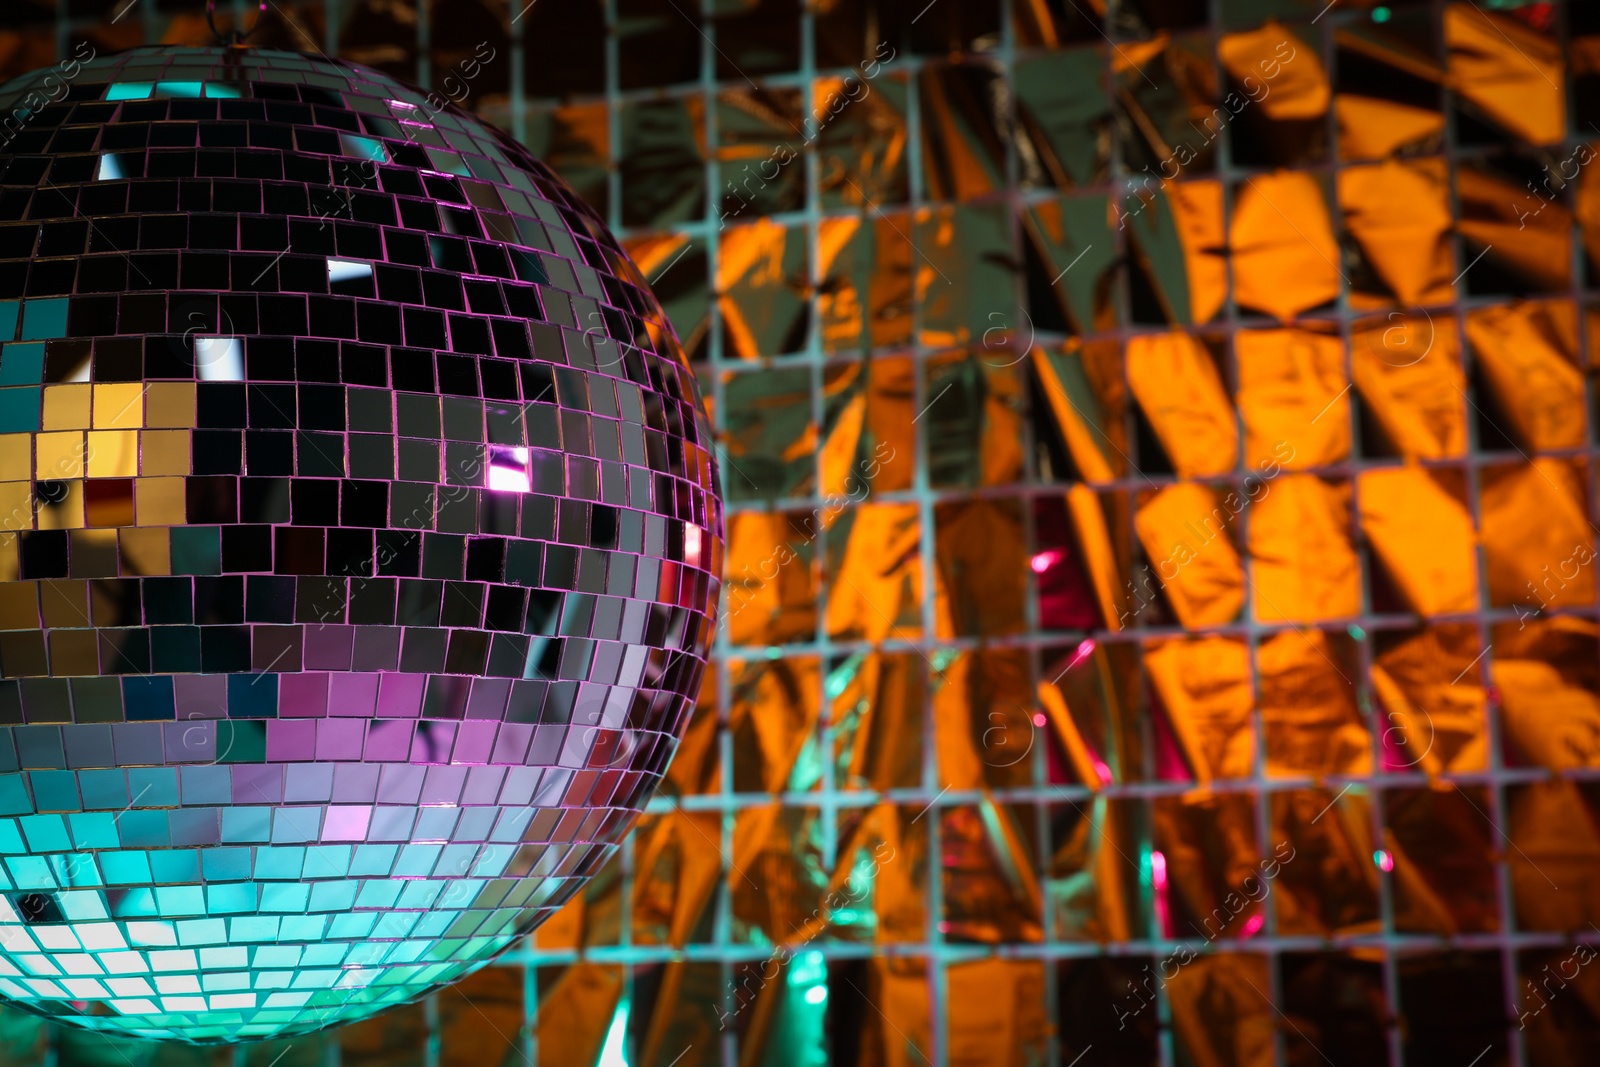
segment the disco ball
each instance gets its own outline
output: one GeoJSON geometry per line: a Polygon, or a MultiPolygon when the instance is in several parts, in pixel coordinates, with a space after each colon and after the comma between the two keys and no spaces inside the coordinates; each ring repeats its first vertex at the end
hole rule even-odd
{"type": "Polygon", "coordinates": [[[0,88],[0,787],[0,998],[81,1027],[201,1043],[281,1037],[353,1020],[419,996],[482,966],[553,912],[610,855],[664,772],[703,669],[718,585],[723,526],[710,438],[693,376],[657,302],[598,217],[523,147],[464,112],[370,69],[285,52],[154,47],[36,72],[0,88]]]}

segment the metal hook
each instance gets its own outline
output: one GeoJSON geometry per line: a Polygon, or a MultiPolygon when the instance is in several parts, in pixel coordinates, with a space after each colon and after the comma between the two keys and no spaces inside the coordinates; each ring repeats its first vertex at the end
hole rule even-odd
{"type": "Polygon", "coordinates": [[[225,33],[218,29],[215,20],[217,0],[207,0],[206,13],[207,23],[220,46],[241,46],[258,29],[267,7],[267,0],[260,0],[257,6],[257,17],[248,30],[241,31],[236,28],[231,28],[225,33]]]}

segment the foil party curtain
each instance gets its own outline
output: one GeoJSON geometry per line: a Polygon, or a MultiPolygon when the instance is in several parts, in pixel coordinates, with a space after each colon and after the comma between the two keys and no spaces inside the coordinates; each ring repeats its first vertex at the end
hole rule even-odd
{"type": "MultiPolygon", "coordinates": [[[[613,863],[526,944],[438,999],[305,1043],[249,1049],[248,1064],[801,1064],[1199,1064],[1579,1065],[1600,1047],[1600,679],[1597,675],[1595,381],[1600,235],[1600,15],[1587,3],[1323,0],[995,0],[764,0],[403,3],[299,0],[267,15],[263,42],[370,63],[441,92],[526,141],[607,219],[669,314],[707,394],[731,514],[715,663],[659,796],[613,863]]],[[[149,0],[134,6],[19,4],[0,14],[6,74],[61,63],[77,48],[204,40],[203,19],[149,0]]],[[[123,1061],[33,1017],[3,1016],[7,1063],[123,1061]]],[[[133,1063],[179,1063],[179,1054],[129,1046],[133,1063]]]]}

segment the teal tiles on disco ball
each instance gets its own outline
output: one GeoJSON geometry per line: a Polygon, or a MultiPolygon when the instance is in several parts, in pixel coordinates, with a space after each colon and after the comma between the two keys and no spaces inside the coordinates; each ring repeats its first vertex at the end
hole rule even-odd
{"type": "Polygon", "coordinates": [[[653,296],[597,216],[522,147],[468,115],[370,69],[282,52],[148,47],[85,63],[64,88],[39,71],[0,88],[0,112],[23,116],[0,165],[0,997],[36,1012],[100,1030],[209,1043],[298,1034],[410,1000],[482,966],[553,912],[614,849],[669,762],[708,649],[723,530],[715,467],[696,384],[653,296]]]}

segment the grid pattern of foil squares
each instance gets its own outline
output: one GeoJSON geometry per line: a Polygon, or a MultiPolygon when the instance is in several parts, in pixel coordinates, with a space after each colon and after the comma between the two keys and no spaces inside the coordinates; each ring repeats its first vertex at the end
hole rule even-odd
{"type": "MultiPolygon", "coordinates": [[[[370,62],[464,104],[526,141],[611,223],[670,315],[711,397],[731,516],[720,657],[659,796],[617,856],[529,945],[438,996],[326,1037],[241,1052],[255,1064],[695,1064],[886,1063],[1515,1065],[1587,1063],[1595,1052],[1596,748],[1594,484],[1596,14],[1591,4],[1432,0],[861,0],[857,2],[281,0],[261,40],[370,62]]],[[[75,47],[203,35],[187,7],[61,0],[18,22],[15,69],[53,63],[75,47]]],[[[65,1029],[14,1041],[23,1062],[103,1057],[65,1029]]]]}
{"type": "Polygon", "coordinates": [[[0,112],[17,117],[0,174],[0,913],[0,997],[92,1029],[205,1042],[287,1035],[368,1016],[480,967],[549,915],[611,854],[669,762],[710,646],[722,521],[698,386],[656,303],[602,221],[527,151],[475,119],[375,71],[285,52],[150,47],[39,70],[0,87],[0,112]]]}

